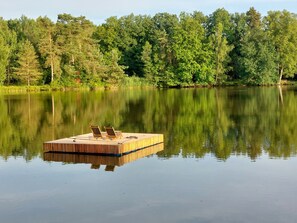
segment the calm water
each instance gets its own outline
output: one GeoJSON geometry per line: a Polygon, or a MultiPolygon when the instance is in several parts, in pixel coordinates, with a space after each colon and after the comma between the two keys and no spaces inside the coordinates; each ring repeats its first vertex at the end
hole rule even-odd
{"type": "Polygon", "coordinates": [[[284,88],[271,87],[265,88],[186,89],[182,90],[136,90],[97,92],[79,92],[28,94],[0,94],[0,223],[69,222],[73,223],[114,222],[128,223],[133,222],[181,222],[186,223],[237,222],[297,222],[297,216],[297,117],[297,88],[284,88]],[[88,127],[91,123],[103,125],[111,124],[122,131],[163,133],[165,137],[164,150],[111,169],[105,166],[81,160],[91,160],[91,157],[73,157],[54,159],[43,156],[42,143],[49,140],[91,132],[88,127]]]}

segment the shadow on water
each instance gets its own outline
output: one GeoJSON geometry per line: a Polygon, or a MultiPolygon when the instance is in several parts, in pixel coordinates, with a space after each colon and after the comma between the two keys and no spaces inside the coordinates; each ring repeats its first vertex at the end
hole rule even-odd
{"type": "Polygon", "coordinates": [[[163,133],[165,137],[165,150],[158,153],[158,157],[167,158],[175,156],[202,158],[207,154],[212,154],[219,160],[226,160],[233,155],[249,156],[251,160],[255,160],[264,154],[268,154],[271,158],[287,158],[296,155],[297,136],[297,121],[295,117],[297,113],[297,99],[296,88],[260,87],[256,88],[234,88],[163,90],[142,89],[93,92],[63,92],[9,95],[0,95],[0,125],[2,130],[0,134],[0,154],[5,160],[12,156],[21,156],[27,160],[42,156],[42,143],[46,141],[90,132],[89,125],[93,123],[102,125],[102,126],[111,124],[122,131],[131,132],[163,133]]]}

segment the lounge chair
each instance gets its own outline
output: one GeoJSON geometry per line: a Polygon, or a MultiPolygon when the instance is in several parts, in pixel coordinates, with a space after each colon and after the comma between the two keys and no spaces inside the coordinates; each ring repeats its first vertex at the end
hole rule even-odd
{"type": "Polygon", "coordinates": [[[105,171],[112,171],[113,172],[115,168],[115,166],[109,165],[107,165],[105,169],[105,171]]]}
{"type": "Polygon", "coordinates": [[[108,137],[112,139],[115,138],[122,138],[122,132],[120,131],[115,131],[113,127],[105,127],[106,132],[108,137]]]}
{"type": "Polygon", "coordinates": [[[99,126],[93,125],[90,126],[90,127],[92,131],[93,135],[93,137],[97,139],[98,138],[103,138],[103,134],[104,135],[99,126]]]}

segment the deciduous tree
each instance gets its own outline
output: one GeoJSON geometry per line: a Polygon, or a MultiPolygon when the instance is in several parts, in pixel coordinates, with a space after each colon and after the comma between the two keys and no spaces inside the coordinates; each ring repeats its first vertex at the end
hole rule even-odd
{"type": "Polygon", "coordinates": [[[220,84],[224,82],[225,81],[227,77],[226,73],[230,70],[230,67],[228,66],[228,62],[230,62],[229,52],[232,50],[233,46],[228,44],[226,37],[223,34],[223,25],[219,22],[216,26],[215,33],[210,36],[210,40],[212,44],[214,52],[215,73],[215,82],[216,84],[220,84]]]}
{"type": "Polygon", "coordinates": [[[270,11],[266,17],[265,16],[266,29],[269,35],[271,43],[272,43],[277,53],[277,66],[279,77],[278,83],[280,84],[283,76],[288,77],[293,77],[297,72],[297,34],[296,36],[297,30],[297,19],[296,15],[285,10],[283,11],[270,11]]]}
{"type": "Polygon", "coordinates": [[[272,84],[277,82],[277,71],[275,61],[276,56],[274,48],[271,45],[266,32],[264,31],[261,19],[261,15],[253,7],[246,13],[247,25],[247,29],[242,38],[241,45],[241,55],[242,77],[245,83],[255,85],[272,84]]]}
{"type": "Polygon", "coordinates": [[[9,28],[6,21],[4,21],[1,17],[0,20],[0,85],[3,85],[5,80],[8,79],[8,75],[10,74],[10,70],[8,68],[10,61],[11,58],[16,45],[16,37],[15,33],[11,30],[9,28]]]}

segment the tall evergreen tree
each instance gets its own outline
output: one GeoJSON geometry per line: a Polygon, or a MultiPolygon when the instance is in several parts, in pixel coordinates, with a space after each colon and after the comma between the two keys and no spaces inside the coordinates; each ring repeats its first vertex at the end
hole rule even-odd
{"type": "Polygon", "coordinates": [[[103,55],[101,53],[93,36],[95,30],[95,26],[88,20],[82,16],[78,17],[74,17],[68,14],[62,14],[58,16],[57,28],[58,30],[57,44],[59,44],[61,48],[62,54],[62,58],[61,65],[66,79],[81,81],[87,81],[91,79],[100,74],[102,59],[103,55]]]}
{"type": "Polygon", "coordinates": [[[50,82],[53,82],[55,78],[59,79],[61,74],[60,61],[61,60],[60,56],[60,52],[59,48],[56,43],[56,29],[55,25],[51,20],[46,17],[41,17],[37,18],[37,24],[39,28],[40,36],[40,38],[38,44],[38,48],[41,55],[44,59],[44,67],[46,68],[50,68],[50,82]]]}
{"type": "Polygon", "coordinates": [[[141,56],[141,60],[143,64],[143,70],[144,76],[149,82],[154,83],[153,78],[155,74],[153,65],[152,60],[152,45],[147,41],[143,47],[142,55],[141,56]]]}
{"type": "Polygon", "coordinates": [[[112,49],[106,56],[106,62],[107,68],[102,77],[103,82],[107,83],[109,85],[117,85],[122,81],[125,76],[124,69],[124,67],[119,65],[118,62],[120,60],[118,51],[116,49],[112,49]]]}
{"type": "Polygon", "coordinates": [[[18,61],[19,66],[15,68],[15,72],[17,76],[19,76],[20,80],[25,83],[29,86],[33,83],[37,83],[35,82],[40,79],[41,75],[40,69],[39,66],[40,66],[33,46],[30,42],[30,41],[26,40],[21,46],[21,48],[18,54],[18,61]]]}

